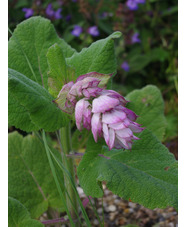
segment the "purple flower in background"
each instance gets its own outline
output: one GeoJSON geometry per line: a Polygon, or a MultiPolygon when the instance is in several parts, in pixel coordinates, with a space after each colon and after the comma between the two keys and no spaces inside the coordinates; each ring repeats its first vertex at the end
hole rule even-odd
{"type": "Polygon", "coordinates": [[[65,18],[67,22],[71,20],[71,15],[69,13],[65,18]]]}
{"type": "Polygon", "coordinates": [[[27,18],[31,17],[34,13],[33,9],[29,8],[23,8],[22,11],[25,12],[25,18],[27,18]]]}
{"type": "Polygon", "coordinates": [[[55,19],[61,19],[62,17],[61,13],[62,9],[60,7],[58,10],[54,12],[54,15],[55,19]]]}
{"type": "Polygon", "coordinates": [[[82,32],[82,27],[78,25],[75,25],[73,30],[72,30],[71,34],[77,37],[79,37],[82,32]]]}
{"type": "Polygon", "coordinates": [[[53,18],[54,16],[54,19],[61,19],[62,17],[61,13],[62,9],[60,8],[56,11],[54,11],[54,10],[51,3],[49,4],[48,5],[45,12],[46,12],[46,14],[49,18],[53,18]]]}
{"type": "Polygon", "coordinates": [[[130,67],[127,61],[124,61],[121,66],[121,68],[127,72],[130,70],[130,67]]]}
{"type": "Polygon", "coordinates": [[[108,12],[104,12],[100,14],[99,17],[102,18],[107,18],[108,16],[108,12]]]}
{"type": "Polygon", "coordinates": [[[138,2],[137,4],[136,0],[127,0],[126,4],[129,9],[132,10],[137,10],[138,8],[138,2]]]}
{"type": "Polygon", "coordinates": [[[137,1],[135,2],[139,4],[143,4],[147,1],[145,0],[134,0],[137,1]]]}
{"type": "Polygon", "coordinates": [[[91,26],[93,27],[89,27],[88,32],[90,35],[95,36],[99,36],[99,34],[100,34],[98,29],[97,26],[91,26]]]}
{"type": "Polygon", "coordinates": [[[47,13],[45,14],[49,17],[53,17],[55,12],[54,11],[51,3],[49,4],[48,5],[45,12],[47,13]]]}
{"type": "Polygon", "coordinates": [[[140,43],[141,41],[139,38],[139,32],[138,34],[137,32],[133,34],[131,40],[132,44],[136,43],[140,43]]]}

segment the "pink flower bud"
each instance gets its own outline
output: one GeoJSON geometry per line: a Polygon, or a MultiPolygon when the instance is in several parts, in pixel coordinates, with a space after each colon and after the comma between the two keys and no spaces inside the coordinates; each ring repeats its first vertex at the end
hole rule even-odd
{"type": "Polygon", "coordinates": [[[138,116],[134,112],[124,106],[129,102],[122,96],[118,93],[112,90],[105,90],[106,83],[111,75],[102,74],[93,72],[87,74],[79,76],[75,83],[74,82],[70,82],[64,85],[61,90],[55,102],[58,104],[59,108],[66,112],[71,114],[75,111],[75,116],[77,128],[81,130],[85,128],[92,131],[94,139],[97,143],[98,137],[104,137],[106,143],[110,149],[115,148],[119,149],[123,148],[127,149],[131,149],[133,141],[139,139],[132,133],[139,133],[144,129],[139,124],[135,122],[138,116]]]}
{"type": "Polygon", "coordinates": [[[91,122],[91,128],[94,138],[97,143],[98,136],[103,136],[109,149],[115,148],[119,149],[123,148],[127,149],[131,149],[133,140],[140,139],[133,135],[133,133],[137,133],[141,132],[144,128],[141,128],[139,124],[135,122],[137,115],[132,111],[123,106],[128,102],[119,94],[114,91],[107,91],[103,90],[102,95],[94,99],[92,103],[92,112],[93,114],[91,122]]]}
{"type": "Polygon", "coordinates": [[[89,130],[91,129],[91,110],[90,106],[91,106],[89,102],[84,98],[84,99],[79,100],[76,105],[75,108],[75,114],[76,124],[77,128],[81,131],[82,129],[82,125],[85,128],[89,130]]]}

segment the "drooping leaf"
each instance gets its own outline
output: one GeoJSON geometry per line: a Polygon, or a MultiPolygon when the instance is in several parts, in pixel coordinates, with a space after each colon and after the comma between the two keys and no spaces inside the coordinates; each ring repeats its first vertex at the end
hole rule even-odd
{"type": "Polygon", "coordinates": [[[112,39],[118,38],[121,36],[121,32],[115,32],[108,37],[104,39],[97,41],[92,44],[87,48],[83,48],[81,52],[79,53],[74,53],[72,57],[65,59],[67,60],[67,64],[71,66],[75,69],[75,76],[76,78],[81,75],[91,72],[97,72],[105,74],[108,74],[116,72],[117,65],[114,47],[114,40],[112,39]]]}
{"type": "Polygon", "coordinates": [[[160,91],[157,87],[152,85],[149,85],[139,90],[134,90],[125,97],[130,101],[127,105],[127,109],[128,108],[134,111],[139,117],[136,121],[149,129],[161,140],[162,140],[165,132],[166,124],[166,119],[164,115],[164,102],[160,91]]]}
{"type": "MultiPolygon", "coordinates": [[[[43,143],[36,137],[32,135],[29,135],[23,138],[21,135],[15,132],[9,134],[9,172],[8,170],[9,178],[8,176],[9,184],[9,196],[10,196],[20,201],[28,210],[33,218],[37,218],[50,207],[63,209],[63,205],[61,199],[60,199],[53,179],[43,143]]],[[[60,181],[62,183],[63,179],[62,175],[59,175],[60,181]]],[[[59,158],[59,154],[56,151],[55,153],[59,158]]],[[[61,183],[61,189],[63,187],[61,183]]]]}
{"type": "Polygon", "coordinates": [[[8,226],[11,227],[43,227],[45,226],[38,221],[33,219],[32,220],[29,213],[27,209],[17,200],[11,197],[9,197],[8,200],[8,226]]]}
{"type": "Polygon", "coordinates": [[[68,82],[73,80],[73,77],[75,73],[74,69],[70,68],[66,63],[65,57],[64,56],[62,47],[61,47],[57,44],[55,44],[51,47],[50,47],[47,53],[47,57],[49,68],[50,72],[49,70],[48,76],[49,74],[48,82],[49,92],[56,98],[63,85],[68,82]]]}
{"type": "Polygon", "coordinates": [[[12,69],[9,69],[9,91],[10,97],[9,97],[11,104],[9,107],[9,124],[17,127],[21,129],[26,131],[30,131],[43,128],[47,131],[54,131],[60,128],[68,122],[68,119],[65,113],[64,113],[57,107],[55,103],[52,102],[53,98],[48,92],[45,88],[28,78],[12,69]],[[23,117],[20,122],[19,120],[22,115],[23,117]],[[20,105],[22,109],[18,109],[20,105]],[[21,116],[19,115],[19,111],[21,112],[21,116]],[[16,100],[15,104],[13,100],[16,100]],[[28,122],[28,127],[26,126],[28,122]]]}
{"type": "Polygon", "coordinates": [[[158,140],[150,131],[146,129],[140,135],[140,140],[134,142],[132,149],[132,151],[122,150],[114,150],[108,151],[107,147],[103,147],[102,151],[93,149],[86,152],[78,168],[78,175],[81,187],[82,187],[86,195],[90,195],[93,197],[103,197],[103,192],[101,186],[101,181],[106,181],[108,189],[109,189],[115,194],[125,199],[130,199],[133,201],[151,209],[157,208],[163,208],[170,206],[177,208],[177,162],[174,157],[165,146],[161,144],[158,140]]]}
{"type": "Polygon", "coordinates": [[[9,68],[15,69],[17,71],[25,75],[25,76],[42,85],[47,89],[48,85],[48,75],[47,77],[48,67],[46,55],[49,47],[56,43],[62,48],[65,57],[71,57],[76,51],[67,44],[63,39],[59,38],[50,20],[38,16],[36,17],[32,17],[20,23],[14,31],[9,41],[9,68]]]}

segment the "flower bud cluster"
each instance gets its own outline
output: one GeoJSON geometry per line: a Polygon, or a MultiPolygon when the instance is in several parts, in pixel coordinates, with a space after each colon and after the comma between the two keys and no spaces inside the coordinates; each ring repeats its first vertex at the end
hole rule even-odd
{"type": "Polygon", "coordinates": [[[138,133],[144,129],[136,122],[137,116],[134,112],[129,109],[125,107],[128,101],[122,96],[118,93],[112,90],[107,90],[103,88],[105,86],[100,87],[101,81],[101,76],[96,77],[97,73],[88,73],[90,74],[83,75],[78,78],[75,83],[71,82],[65,84],[59,94],[59,98],[61,94],[65,93],[65,103],[61,110],[68,112],[69,108],[73,112],[75,109],[75,116],[77,128],[81,130],[85,128],[92,131],[94,139],[97,143],[98,137],[103,137],[110,150],[113,148],[119,149],[123,148],[127,149],[131,149],[133,140],[140,139],[133,134],[138,133]]]}

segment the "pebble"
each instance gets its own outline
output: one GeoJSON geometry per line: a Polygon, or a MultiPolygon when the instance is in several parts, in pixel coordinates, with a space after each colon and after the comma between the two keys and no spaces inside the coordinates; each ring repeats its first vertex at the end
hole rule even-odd
{"type": "Polygon", "coordinates": [[[83,189],[81,187],[77,187],[77,192],[78,190],[79,195],[83,195],[84,193],[83,189]]]}
{"type": "Polygon", "coordinates": [[[101,206],[100,208],[97,209],[98,214],[102,214],[103,210],[101,206]]]}
{"type": "Polygon", "coordinates": [[[117,212],[113,212],[109,214],[109,219],[110,221],[114,221],[117,215],[117,212]]]}
{"type": "Polygon", "coordinates": [[[94,225],[99,225],[99,222],[96,218],[93,222],[94,225]]]}
{"type": "Polygon", "coordinates": [[[108,208],[108,210],[112,212],[116,211],[116,206],[114,205],[110,205],[108,208]]]}
{"type": "Polygon", "coordinates": [[[40,221],[45,221],[46,220],[42,215],[40,218],[40,221]]]}
{"type": "Polygon", "coordinates": [[[105,196],[109,195],[110,193],[110,191],[106,189],[104,192],[105,196]]]}
{"type": "Polygon", "coordinates": [[[169,219],[172,215],[173,216],[177,214],[177,212],[171,212],[169,213],[162,213],[162,214],[165,219],[169,219]]]}
{"type": "Polygon", "coordinates": [[[128,206],[132,208],[135,208],[136,206],[136,204],[132,202],[128,202],[128,206]]]}
{"type": "Polygon", "coordinates": [[[114,202],[115,204],[119,204],[120,202],[120,200],[119,199],[115,199],[114,202]]]}
{"type": "Polygon", "coordinates": [[[42,216],[45,218],[47,218],[47,213],[45,211],[45,214],[44,212],[42,216]]]}

